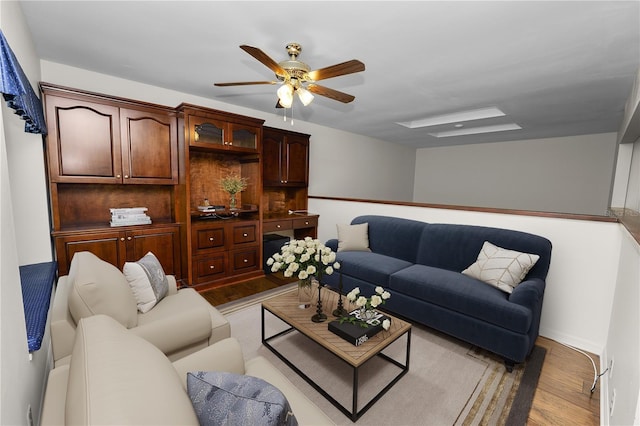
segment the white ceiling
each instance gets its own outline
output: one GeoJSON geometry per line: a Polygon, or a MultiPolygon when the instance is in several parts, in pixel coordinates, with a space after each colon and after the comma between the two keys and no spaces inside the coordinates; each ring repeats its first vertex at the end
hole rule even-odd
{"type": "Polygon", "coordinates": [[[319,96],[306,108],[295,99],[294,118],[413,147],[420,147],[553,137],[617,131],[640,64],[640,1],[517,1],[327,2],[117,1],[25,1],[20,3],[40,58],[275,114],[276,86],[213,87],[214,82],[274,80],[273,72],[239,48],[242,43],[259,48],[277,62],[287,58],[285,45],[294,40],[304,47],[299,59],[316,69],[357,58],[366,64],[365,72],[321,81],[322,85],[354,95],[355,102],[344,104],[319,96]],[[499,107],[507,116],[463,124],[468,127],[516,122],[523,130],[437,139],[427,133],[454,129],[454,124],[412,129],[395,124],[435,115],[487,107],[499,107]]]}

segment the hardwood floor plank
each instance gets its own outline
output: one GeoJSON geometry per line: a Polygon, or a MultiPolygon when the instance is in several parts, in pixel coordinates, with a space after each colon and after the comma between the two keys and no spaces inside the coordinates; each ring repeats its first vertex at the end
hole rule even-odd
{"type": "Polygon", "coordinates": [[[529,414],[528,425],[581,425],[586,426],[599,424],[599,417],[594,417],[594,414],[590,411],[577,406],[562,398],[558,398],[557,395],[538,389],[537,388],[532,407],[529,414]]]}

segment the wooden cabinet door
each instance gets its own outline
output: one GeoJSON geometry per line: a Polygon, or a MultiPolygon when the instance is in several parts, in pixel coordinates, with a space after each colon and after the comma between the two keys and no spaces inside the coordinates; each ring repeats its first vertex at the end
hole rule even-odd
{"type": "Polygon", "coordinates": [[[46,103],[48,130],[47,149],[51,182],[88,183],[121,183],[121,146],[119,116],[119,109],[113,106],[56,96],[46,96],[46,103]]]}
{"type": "Polygon", "coordinates": [[[149,112],[143,110],[125,109],[120,109],[120,116],[122,145],[123,183],[136,184],[178,184],[177,122],[174,115],[149,112]]]}
{"type": "Polygon", "coordinates": [[[284,139],[283,135],[265,130],[263,138],[262,144],[263,180],[263,185],[268,186],[280,186],[284,184],[284,180],[282,175],[283,167],[283,162],[282,164],[284,139]]]}
{"type": "Polygon", "coordinates": [[[309,173],[309,139],[295,135],[288,135],[286,139],[285,150],[285,157],[283,161],[286,164],[284,168],[286,172],[285,179],[285,183],[289,186],[307,186],[309,173]]]}
{"type": "Polygon", "coordinates": [[[60,276],[67,275],[73,258],[74,254],[81,251],[88,251],[94,254],[101,259],[121,269],[127,259],[124,233],[117,231],[100,232],[88,233],[80,235],[68,235],[56,237],[55,241],[58,265],[58,272],[60,276]]]}
{"type": "Polygon", "coordinates": [[[159,227],[155,228],[128,231],[126,232],[127,256],[127,261],[137,261],[150,251],[157,257],[161,264],[165,273],[169,275],[175,275],[177,279],[181,278],[180,256],[180,247],[178,227],[159,227]]]}
{"type": "Polygon", "coordinates": [[[263,159],[263,185],[270,186],[306,187],[308,185],[309,163],[309,137],[310,136],[276,129],[265,129],[264,133],[262,147],[263,159]]]}

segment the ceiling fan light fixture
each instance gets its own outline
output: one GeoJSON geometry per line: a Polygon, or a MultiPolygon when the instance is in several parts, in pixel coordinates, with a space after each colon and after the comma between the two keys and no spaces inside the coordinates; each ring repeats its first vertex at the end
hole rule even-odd
{"type": "Polygon", "coordinates": [[[313,94],[309,91],[303,87],[301,85],[296,91],[300,100],[304,106],[308,105],[312,102],[314,98],[313,94]]]}
{"type": "Polygon", "coordinates": [[[285,108],[289,108],[292,106],[293,98],[293,88],[291,84],[285,82],[277,91],[277,95],[281,105],[285,108]]]}

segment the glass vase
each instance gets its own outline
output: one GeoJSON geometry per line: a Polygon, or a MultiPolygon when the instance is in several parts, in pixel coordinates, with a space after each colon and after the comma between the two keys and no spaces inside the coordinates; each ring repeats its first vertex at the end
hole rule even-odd
{"type": "Polygon", "coordinates": [[[362,307],[359,314],[361,320],[367,322],[371,320],[375,319],[378,314],[376,310],[372,309],[366,309],[366,307],[362,307]]]}
{"type": "Polygon", "coordinates": [[[236,193],[230,193],[230,208],[231,210],[236,209],[236,193]]]}
{"type": "Polygon", "coordinates": [[[310,308],[314,294],[314,290],[311,277],[303,280],[298,281],[298,303],[299,308],[303,309],[310,308]]]}

